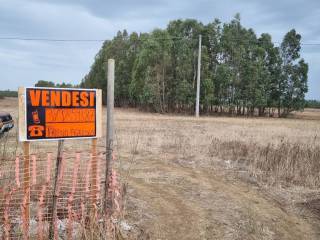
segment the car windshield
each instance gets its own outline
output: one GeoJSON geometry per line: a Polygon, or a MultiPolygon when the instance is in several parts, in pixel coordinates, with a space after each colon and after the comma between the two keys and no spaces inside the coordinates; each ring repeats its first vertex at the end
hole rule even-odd
{"type": "Polygon", "coordinates": [[[12,120],[12,118],[10,114],[2,114],[4,113],[0,114],[0,118],[2,122],[4,122],[12,120]]]}

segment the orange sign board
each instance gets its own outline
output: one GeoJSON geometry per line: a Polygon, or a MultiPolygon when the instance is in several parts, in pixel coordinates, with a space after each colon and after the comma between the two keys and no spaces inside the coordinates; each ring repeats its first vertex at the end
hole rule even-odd
{"type": "Polygon", "coordinates": [[[93,138],[97,137],[97,114],[101,109],[99,105],[101,103],[101,99],[97,97],[97,89],[74,89],[44,88],[25,88],[24,97],[25,106],[24,110],[25,114],[25,141],[34,140],[59,139],[72,138],[93,138]]]}

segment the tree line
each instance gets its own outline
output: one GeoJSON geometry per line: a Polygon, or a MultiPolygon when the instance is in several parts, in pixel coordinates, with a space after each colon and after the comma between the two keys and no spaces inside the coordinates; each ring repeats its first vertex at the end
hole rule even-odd
{"type": "Polygon", "coordinates": [[[320,101],[316,100],[305,100],[305,106],[303,107],[308,108],[316,108],[320,109],[320,101]]]}
{"type": "Polygon", "coordinates": [[[4,99],[6,97],[18,97],[18,92],[16,91],[12,91],[8,89],[9,90],[0,90],[0,99],[4,99]]]}
{"type": "Polygon", "coordinates": [[[78,85],[74,85],[70,83],[61,82],[63,83],[59,84],[61,83],[55,83],[51,81],[42,80],[38,80],[38,81],[35,85],[35,87],[44,87],[61,88],[77,88],[80,86],[78,85]]]}
{"type": "Polygon", "coordinates": [[[230,23],[222,23],[217,19],[207,24],[192,19],[171,21],[165,29],[156,29],[149,33],[142,33],[119,31],[113,39],[105,41],[102,47],[96,56],[90,71],[82,80],[80,87],[93,88],[102,88],[105,95],[107,87],[105,69],[107,58],[114,58],[116,62],[115,79],[115,103],[117,107],[129,106],[162,113],[169,112],[183,112],[190,113],[194,112],[195,104],[198,46],[198,36],[202,34],[201,81],[200,109],[202,113],[216,113],[238,115],[253,115],[286,116],[289,112],[303,108],[305,103],[304,97],[307,91],[308,65],[300,56],[301,44],[301,36],[293,29],[288,32],[279,46],[273,43],[270,34],[266,33],[257,36],[253,29],[248,29],[241,25],[240,17],[238,13],[230,23]]]}

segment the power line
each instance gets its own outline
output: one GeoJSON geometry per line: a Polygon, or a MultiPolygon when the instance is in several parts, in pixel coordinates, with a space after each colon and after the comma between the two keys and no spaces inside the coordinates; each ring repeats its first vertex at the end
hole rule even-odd
{"type": "MultiPolygon", "coordinates": [[[[107,39],[68,39],[48,38],[35,38],[15,37],[0,37],[0,40],[8,40],[29,41],[33,41],[54,42],[103,42],[109,40],[107,39]]],[[[150,39],[153,40],[198,40],[195,38],[185,37],[187,36],[182,37],[174,36],[166,38],[158,38],[154,37],[146,36],[146,38],[141,37],[143,38],[135,39],[138,41],[142,41],[150,39]]],[[[312,43],[300,43],[301,45],[308,46],[320,46],[320,42],[316,42],[312,43]]],[[[254,41],[241,38],[231,38],[231,40],[243,40],[246,42],[258,42],[258,40],[254,40],[254,41]]],[[[274,44],[281,44],[281,42],[279,42],[275,41],[274,44]]]]}
{"type": "MultiPolygon", "coordinates": [[[[320,43],[300,43],[300,45],[309,46],[320,46],[320,43]]],[[[272,43],[279,44],[280,46],[281,42],[274,42],[272,43]]]]}
{"type": "MultiPolygon", "coordinates": [[[[46,38],[33,38],[15,37],[0,37],[0,40],[12,40],[31,41],[40,41],[59,42],[103,42],[109,40],[107,39],[58,39],[52,38],[54,39],[46,38]]],[[[149,36],[145,39],[141,38],[137,39],[138,41],[150,39],[157,40],[168,40],[181,39],[192,40],[191,38],[181,37],[175,37],[161,38],[149,37],[149,36]]]]}

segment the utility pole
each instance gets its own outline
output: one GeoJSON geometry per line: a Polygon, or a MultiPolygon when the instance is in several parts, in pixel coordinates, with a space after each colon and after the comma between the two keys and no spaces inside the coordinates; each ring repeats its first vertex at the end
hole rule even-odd
{"type": "Polygon", "coordinates": [[[196,103],[195,116],[198,117],[199,117],[199,110],[200,94],[200,82],[201,66],[201,45],[202,37],[200,33],[199,38],[199,44],[198,57],[198,61],[197,78],[197,86],[196,99],[196,103]]]}
{"type": "Polygon", "coordinates": [[[108,199],[109,173],[111,172],[112,166],[112,162],[111,164],[112,159],[113,147],[113,142],[114,128],[113,121],[114,99],[114,81],[115,67],[115,63],[114,59],[108,59],[107,68],[105,69],[108,69],[107,74],[107,123],[106,144],[106,167],[105,176],[104,209],[104,213],[106,213],[109,206],[107,206],[111,204],[110,199],[108,199]]]}

